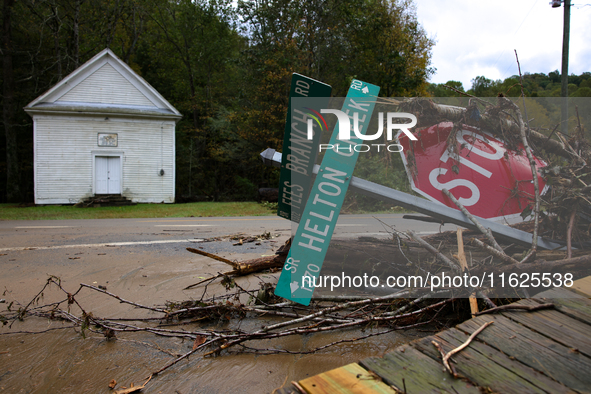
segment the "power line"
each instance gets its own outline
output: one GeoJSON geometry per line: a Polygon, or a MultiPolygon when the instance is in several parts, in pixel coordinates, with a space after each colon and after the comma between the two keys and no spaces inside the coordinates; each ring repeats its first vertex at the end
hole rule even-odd
{"type": "MultiPolygon", "coordinates": [[[[522,26],[525,21],[528,17],[538,2],[540,0],[535,0],[534,3],[521,22],[517,29],[516,29],[511,37],[511,39],[515,37],[515,36],[522,26]]],[[[499,61],[505,53],[507,49],[505,48],[500,55],[495,63],[492,67],[495,68],[499,61]]]]}

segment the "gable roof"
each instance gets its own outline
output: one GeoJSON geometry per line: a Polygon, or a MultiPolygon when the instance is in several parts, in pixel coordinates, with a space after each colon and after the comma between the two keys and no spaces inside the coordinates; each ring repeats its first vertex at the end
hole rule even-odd
{"type": "Polygon", "coordinates": [[[115,55],[110,49],[106,48],[74,71],[46,92],[34,100],[25,107],[25,111],[30,114],[41,113],[77,113],[100,114],[131,114],[139,116],[180,119],[182,115],[146,81],[136,73],[124,62],[115,55]]]}

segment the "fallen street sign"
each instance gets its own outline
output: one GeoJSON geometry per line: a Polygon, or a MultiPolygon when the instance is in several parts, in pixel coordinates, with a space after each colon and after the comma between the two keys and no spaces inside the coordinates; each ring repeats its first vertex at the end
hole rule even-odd
{"type": "MultiPolygon", "coordinates": [[[[403,147],[401,155],[412,189],[432,201],[439,202],[457,210],[456,205],[441,191],[447,188],[471,214],[488,219],[519,215],[526,210],[533,199],[534,191],[531,168],[522,145],[516,151],[508,149],[503,141],[476,128],[464,125],[461,130],[454,130],[454,125],[450,122],[444,122],[416,132],[417,141],[410,141],[407,136],[399,134],[399,142],[403,147]],[[451,136],[452,131],[457,134],[451,136]]],[[[542,193],[546,182],[538,174],[538,181],[542,193]]],[[[535,158],[537,168],[546,166],[544,162],[535,158]]]]}
{"type": "MultiPolygon", "coordinates": [[[[349,139],[338,140],[341,126],[340,119],[332,134],[330,144],[337,147],[327,151],[323,159],[307,202],[274,294],[304,305],[309,305],[319,273],[323,264],[328,248],[359,153],[353,147],[363,141],[355,134],[349,139]]],[[[379,87],[353,79],[341,111],[347,114],[346,119],[351,127],[352,120],[356,117],[359,133],[365,134],[371,119],[379,87]]]]}
{"type": "MultiPolygon", "coordinates": [[[[475,224],[459,210],[445,206],[438,202],[434,202],[356,177],[352,177],[349,185],[349,189],[368,196],[381,200],[390,202],[394,205],[398,205],[404,208],[417,212],[476,231],[479,231],[475,224]]],[[[494,236],[505,240],[510,243],[515,243],[527,247],[531,246],[533,237],[530,233],[487,219],[476,217],[485,228],[489,228],[492,232],[494,236]]],[[[266,164],[267,165],[279,167],[281,160],[281,153],[277,153],[273,149],[269,148],[260,154],[266,164]]],[[[538,236],[538,248],[551,250],[564,246],[560,244],[538,236]]],[[[314,169],[314,174],[318,173],[319,166],[317,164],[314,169]]]]}
{"type": "MultiPolygon", "coordinates": [[[[317,129],[310,141],[307,137],[307,125],[310,109],[298,108],[292,108],[292,98],[307,97],[325,98],[313,102],[322,107],[327,105],[331,94],[331,86],[296,73],[292,77],[288,110],[284,134],[283,149],[280,177],[277,215],[290,220],[299,223],[309,193],[312,180],[312,172],[318,152],[318,147],[321,131],[317,129]]],[[[318,111],[320,108],[311,108],[318,111]]]]}

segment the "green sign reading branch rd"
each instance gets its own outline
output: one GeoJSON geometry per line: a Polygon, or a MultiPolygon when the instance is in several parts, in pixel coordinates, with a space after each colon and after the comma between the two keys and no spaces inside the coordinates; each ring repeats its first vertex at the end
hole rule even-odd
{"type": "MultiPolygon", "coordinates": [[[[359,153],[353,147],[363,141],[352,133],[350,139],[339,140],[340,119],[333,132],[330,143],[335,148],[326,152],[305,207],[275,291],[276,295],[304,305],[309,305],[319,273],[325,258],[328,248],[359,153]]],[[[357,119],[359,134],[366,134],[380,87],[353,79],[341,111],[346,116],[350,126],[350,131],[354,130],[354,119],[357,119]]],[[[335,113],[327,111],[323,113],[335,113]]]]}
{"type": "MultiPolygon", "coordinates": [[[[320,130],[315,130],[313,139],[307,139],[307,122],[309,109],[292,108],[292,98],[302,98],[309,97],[326,98],[321,100],[314,100],[314,105],[326,106],[330,98],[331,86],[304,76],[294,73],[292,77],[289,103],[284,135],[278,202],[278,216],[280,216],[299,223],[306,202],[309,194],[312,180],[312,172],[317,155],[320,136],[320,130]]],[[[321,108],[312,108],[317,111],[321,108]]]]}

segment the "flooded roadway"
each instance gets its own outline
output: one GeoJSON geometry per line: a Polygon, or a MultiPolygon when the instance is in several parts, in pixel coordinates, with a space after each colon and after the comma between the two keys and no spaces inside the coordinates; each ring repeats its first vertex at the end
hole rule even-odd
{"type": "MultiPolygon", "coordinates": [[[[243,260],[273,253],[290,235],[289,222],[275,217],[253,218],[120,219],[114,220],[0,222],[0,299],[7,301],[0,305],[0,315],[12,301],[27,304],[44,285],[49,275],[59,276],[66,291],[75,292],[81,283],[105,286],[112,293],[144,305],[161,305],[168,301],[200,299],[205,287],[182,291],[184,287],[229,268],[224,263],[189,253],[184,248],[198,245],[206,251],[234,260],[243,260]],[[275,239],[235,246],[228,239],[202,242],[218,236],[240,233],[257,235],[269,231],[275,239]]],[[[109,340],[98,334],[88,333],[84,339],[77,329],[60,329],[71,324],[29,317],[24,321],[0,327],[0,393],[109,393],[108,384],[113,378],[119,383],[117,387],[141,384],[153,372],[192,348],[193,341],[158,337],[147,333],[119,334],[117,340],[109,340]],[[18,334],[19,331],[39,332],[54,329],[40,334],[18,334]]],[[[344,343],[310,355],[274,355],[228,354],[204,358],[197,354],[159,375],[144,389],[144,393],[259,393],[270,392],[288,382],[301,379],[370,356],[382,355],[398,345],[429,333],[411,331],[390,333],[353,343],[344,343]]],[[[99,293],[85,289],[76,298],[88,312],[104,318],[154,316],[99,293]]],[[[250,344],[262,348],[281,348],[297,351],[309,349],[342,339],[360,336],[359,331],[353,331],[296,336],[250,344]]],[[[340,228],[342,236],[383,232],[383,227],[365,223],[367,217],[345,217],[340,228]]],[[[244,330],[266,324],[259,319],[246,319],[241,322],[214,322],[207,325],[178,326],[188,330],[199,327],[229,328],[239,323],[244,330]]],[[[273,274],[260,274],[237,279],[243,288],[257,289],[261,280],[273,281],[273,274]]],[[[44,292],[40,305],[63,299],[63,293],[55,285],[44,292]]],[[[207,287],[208,296],[226,293],[220,285],[207,287]]],[[[436,232],[439,226],[420,223],[422,232],[436,232]]],[[[387,215],[393,222],[401,220],[398,215],[387,215]]],[[[408,226],[417,226],[417,222],[409,222],[408,226]]]]}

